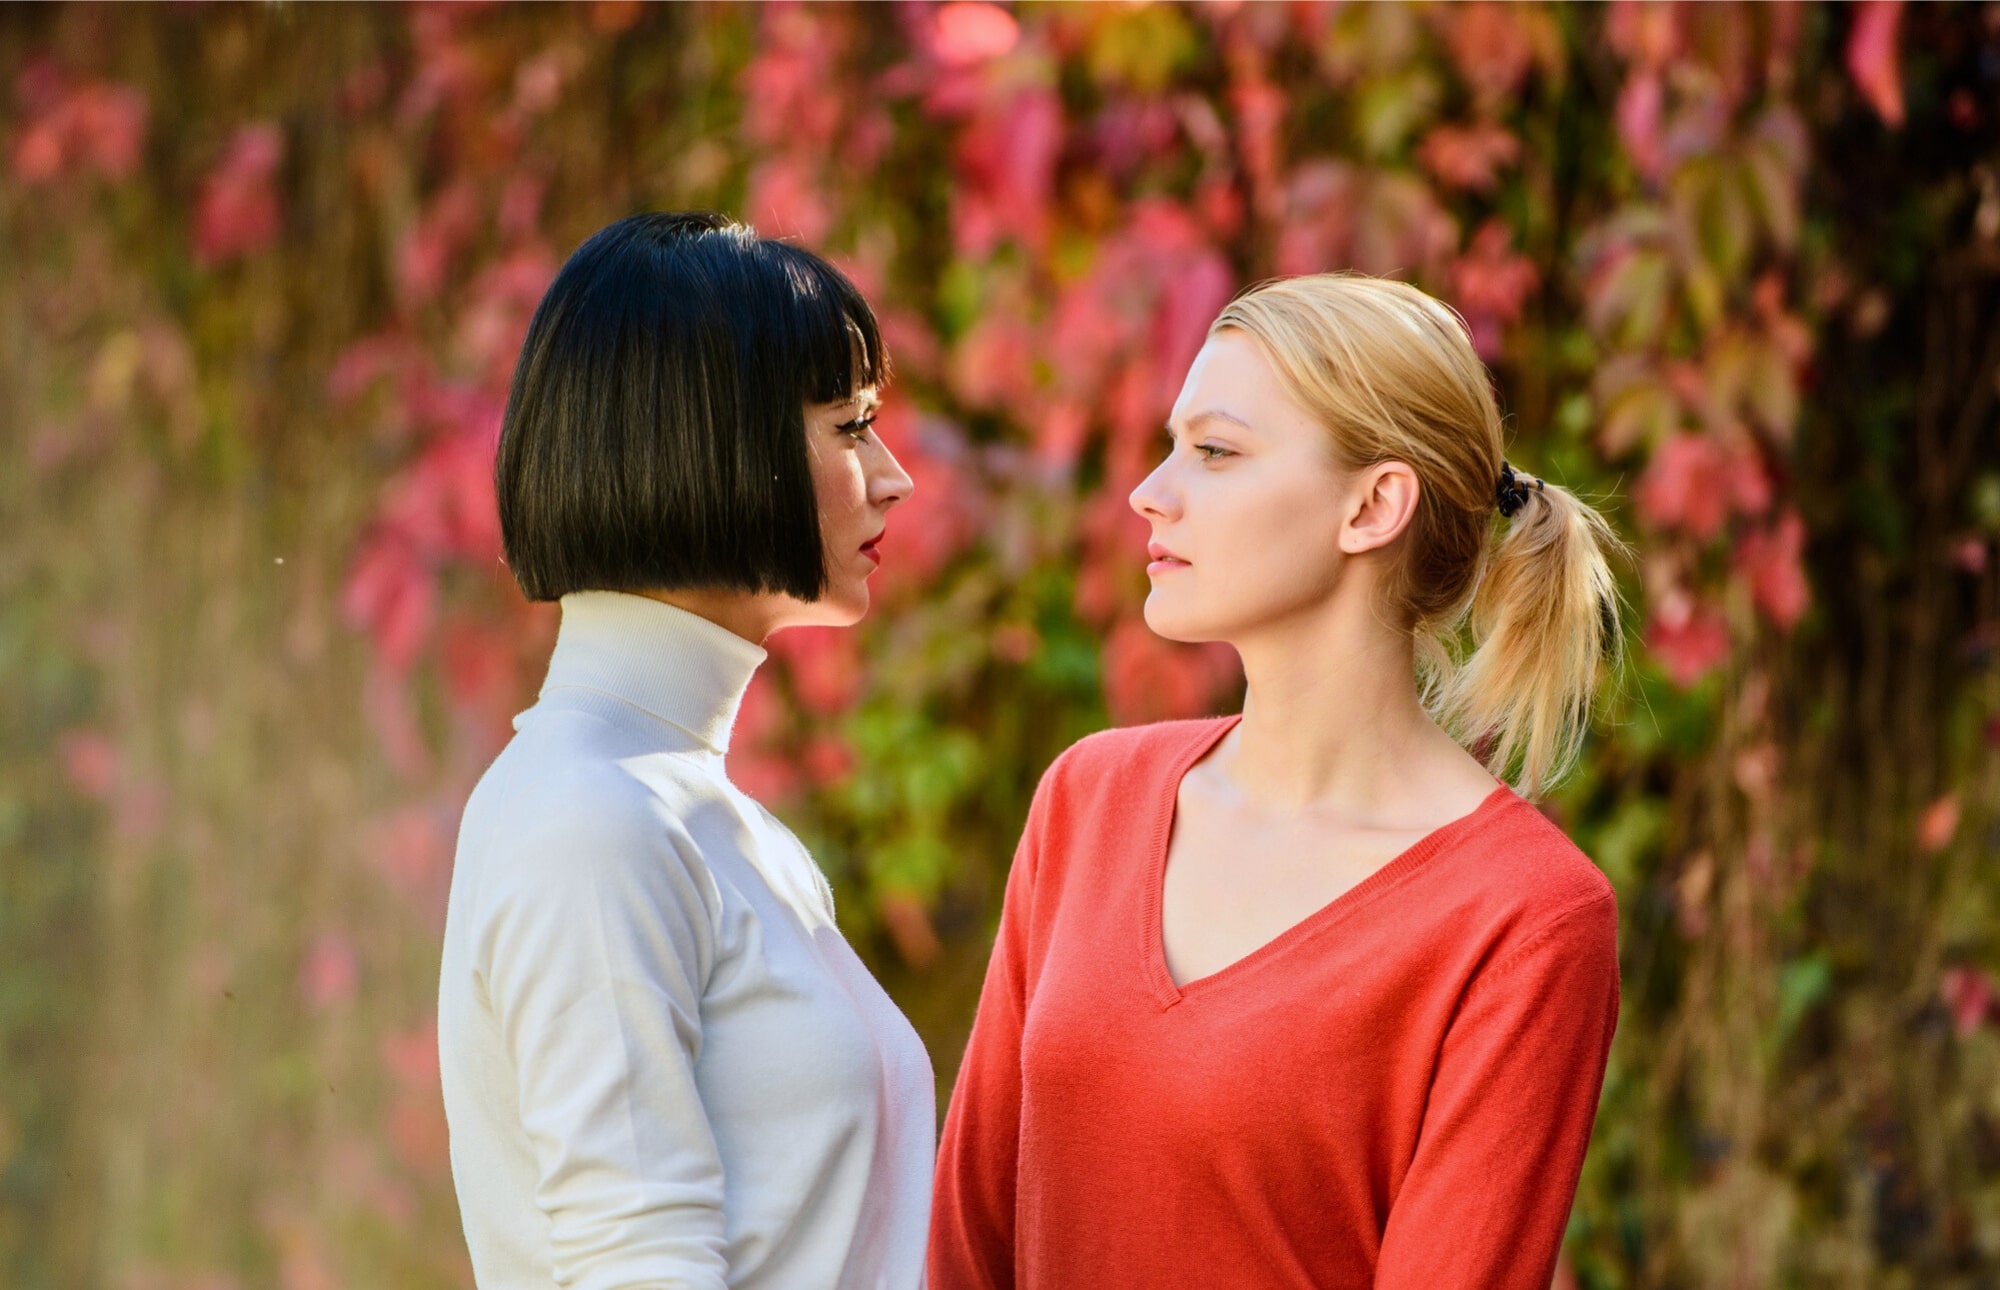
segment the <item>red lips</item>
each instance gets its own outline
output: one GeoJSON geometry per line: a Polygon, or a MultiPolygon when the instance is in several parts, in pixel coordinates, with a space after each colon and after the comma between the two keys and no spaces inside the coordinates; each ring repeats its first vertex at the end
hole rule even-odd
{"type": "Polygon", "coordinates": [[[1147,551],[1149,558],[1153,560],[1166,560],[1184,564],[1189,562],[1175,554],[1163,545],[1155,541],[1148,544],[1147,551]]]}

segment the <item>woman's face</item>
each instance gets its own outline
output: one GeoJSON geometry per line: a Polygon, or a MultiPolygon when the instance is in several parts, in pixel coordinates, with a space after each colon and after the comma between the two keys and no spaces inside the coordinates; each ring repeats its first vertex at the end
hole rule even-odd
{"type": "Polygon", "coordinates": [[[1208,339],[1190,368],[1168,424],[1171,446],[1165,459],[1131,492],[1129,502],[1152,526],[1146,620],[1156,634],[1179,641],[1234,641],[1252,630],[1312,610],[1327,601],[1343,565],[1340,540],[1348,483],[1333,461],[1328,433],[1285,394],[1257,343],[1240,332],[1225,331],[1208,339]]]}
{"type": "Polygon", "coordinates": [[[805,406],[805,426],[810,466],[815,485],[827,579],[825,594],[816,602],[796,602],[795,615],[787,615],[783,625],[851,625],[865,614],[871,602],[867,580],[882,561],[874,545],[883,536],[888,510],[910,495],[913,484],[886,445],[875,435],[872,424],[879,397],[874,388],[860,388],[845,401],[805,406]]]}

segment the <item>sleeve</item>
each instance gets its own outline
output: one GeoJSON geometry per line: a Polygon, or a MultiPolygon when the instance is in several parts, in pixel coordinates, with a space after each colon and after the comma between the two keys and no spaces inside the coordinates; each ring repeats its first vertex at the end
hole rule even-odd
{"type": "Polygon", "coordinates": [[[702,1043],[701,998],[714,958],[720,907],[708,871],[684,829],[649,803],[572,801],[562,821],[524,831],[508,842],[507,880],[492,907],[482,964],[488,997],[514,1070],[520,1117],[535,1156],[537,1205],[547,1217],[548,1252],[556,1285],[584,1290],[672,1287],[725,1290],[723,1167],[693,1074],[702,1043]]]}
{"type": "Polygon", "coordinates": [[[1444,1041],[1413,1160],[1391,1208],[1376,1268],[1374,1290],[1546,1290],[1552,1279],[1593,1123],[1619,1004],[1615,902],[1609,892],[1564,914],[1473,983],[1444,1041]]]}
{"type": "Polygon", "coordinates": [[[1037,791],[1009,873],[998,935],[985,977],[970,1038],[957,1075],[939,1145],[927,1271],[928,1290],[983,1290],[1014,1286],[1016,1190],[1022,1085],[1021,1045],[1028,995],[1030,933],[1035,924],[1035,882],[1042,846],[1053,766],[1037,791]]]}

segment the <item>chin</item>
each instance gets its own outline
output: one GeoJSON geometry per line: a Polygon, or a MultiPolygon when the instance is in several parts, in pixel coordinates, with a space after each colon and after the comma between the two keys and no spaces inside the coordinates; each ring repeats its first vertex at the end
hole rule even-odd
{"type": "Polygon", "coordinates": [[[1196,644],[1226,639],[1225,634],[1219,624],[1205,622],[1199,614],[1188,612],[1189,606],[1175,605],[1156,592],[1148,596],[1143,608],[1143,615],[1149,629],[1162,638],[1182,643],[1196,644]]]}
{"type": "Polygon", "coordinates": [[[865,617],[870,607],[870,595],[865,585],[856,591],[827,596],[815,606],[819,613],[816,619],[818,625],[845,627],[854,625],[865,617]]]}

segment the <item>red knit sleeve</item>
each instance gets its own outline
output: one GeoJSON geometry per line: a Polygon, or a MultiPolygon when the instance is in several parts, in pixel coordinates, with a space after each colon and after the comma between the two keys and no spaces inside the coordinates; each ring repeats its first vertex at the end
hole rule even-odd
{"type": "Polygon", "coordinates": [[[968,1045],[959,1069],[939,1145],[928,1258],[929,1290],[983,1290],[1014,1285],[1016,1182],[1021,1095],[1021,1048],[1029,975],[1029,947],[1034,915],[1034,888],[1053,766],[1038,788],[1008,878],[997,940],[989,963],[968,1045]]]}
{"type": "Polygon", "coordinates": [[[1618,1008],[1615,902],[1608,892],[1566,912],[1474,982],[1444,1041],[1412,1163],[1392,1204],[1377,1264],[1373,1290],[1546,1290],[1550,1286],[1595,1114],[1618,1008]]]}

